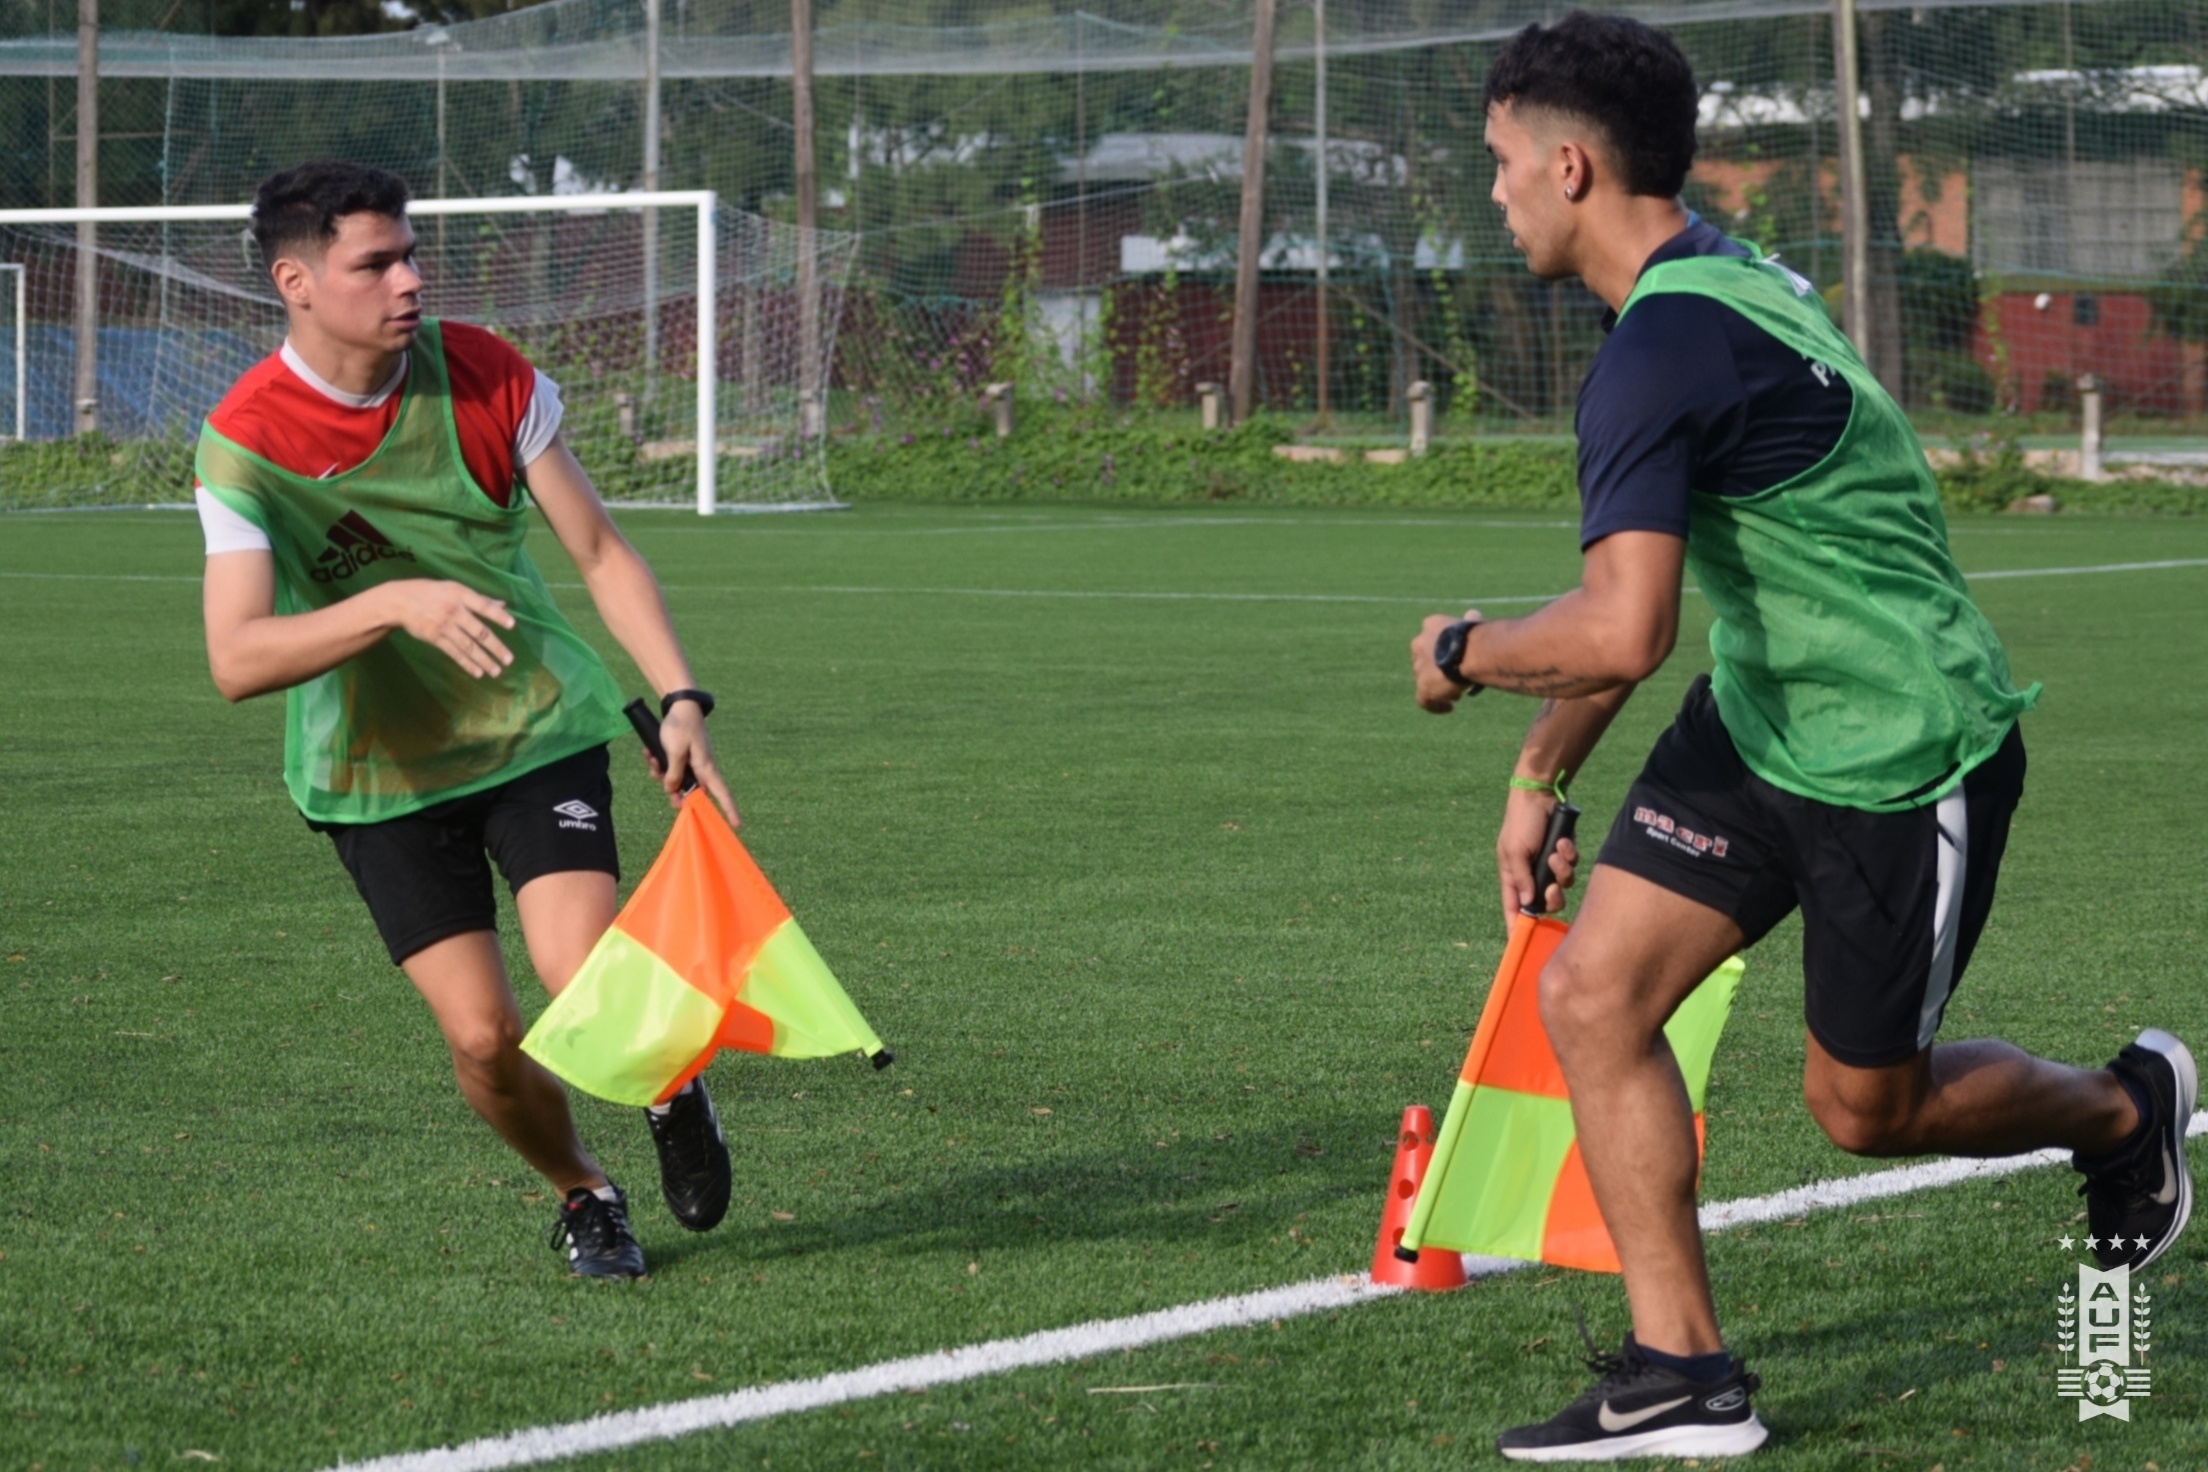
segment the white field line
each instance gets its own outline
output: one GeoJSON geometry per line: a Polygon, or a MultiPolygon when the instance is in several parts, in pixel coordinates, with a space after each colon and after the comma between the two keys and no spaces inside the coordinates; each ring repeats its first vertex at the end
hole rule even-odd
{"type": "MultiPolygon", "coordinates": [[[[329,1472],[493,1472],[604,1452],[881,1396],[952,1384],[1215,1332],[1347,1308],[1394,1296],[1402,1290],[1374,1285],[1362,1275],[1341,1275],[1112,1320],[1102,1320],[894,1360],[818,1377],[596,1416],[583,1421],[533,1428],[442,1448],[340,1464],[329,1472]]],[[[1813,1184],[1766,1196],[1706,1205],[1700,1213],[1704,1230],[1797,1218],[1803,1214],[1970,1181],[1996,1178],[2067,1160],[2060,1149],[1989,1160],[1948,1159],[1813,1184]]],[[[1487,1277],[1531,1266],[1516,1260],[1466,1255],[1467,1276],[1487,1277]]],[[[2208,1109],[2193,1115],[2188,1135],[2208,1134],[2208,1109]]]]}
{"type": "Polygon", "coordinates": [[[201,575],[74,574],[26,571],[0,571],[0,578],[19,580],[56,581],[133,582],[170,582],[198,584],[204,580],[201,575]]]}
{"type": "MultiPolygon", "coordinates": [[[[1287,593],[1015,589],[849,585],[759,585],[662,583],[663,592],[753,595],[817,594],[863,596],[932,596],[1016,599],[1339,603],[1372,604],[1453,605],[1547,603],[1561,594],[1505,595],[1468,599],[1459,594],[1445,597],[1287,593]]],[[[0,580],[201,583],[198,575],[77,574],[26,571],[0,571],[0,580]]],[[[549,587],[572,591],[584,590],[580,582],[547,582],[549,587]]]]}
{"type": "MultiPolygon", "coordinates": [[[[1409,604],[1432,606],[1546,603],[1564,595],[1435,596],[1291,593],[923,587],[860,585],[760,585],[663,583],[667,592],[776,595],[919,596],[1066,600],[1352,604],[1409,604]]],[[[2040,568],[1994,570],[1964,574],[1971,581],[2081,575],[2208,567],[2208,558],[2040,568]]],[[[0,579],[51,581],[140,582],[201,582],[197,575],[77,574],[0,570],[0,579]]],[[[578,591],[583,584],[559,582],[549,586],[578,591]]]]}
{"type": "Polygon", "coordinates": [[[1301,593],[1014,589],[840,585],[816,585],[749,589],[667,585],[670,591],[709,592],[813,593],[864,596],[898,596],[911,595],[985,598],[1134,601],[1365,604],[1412,604],[1423,606],[1548,603],[1562,594],[1488,596],[1484,599],[1459,595],[1438,598],[1409,595],[1373,595],[1301,593]]]}
{"type": "MultiPolygon", "coordinates": [[[[1237,516],[1172,516],[1140,517],[1125,514],[1063,519],[977,516],[971,523],[947,527],[907,528],[863,526],[769,524],[753,520],[696,525],[684,524],[654,526],[653,535],[724,534],[779,536],[908,537],[1050,532],[1171,530],[1186,527],[1386,527],[1534,529],[1578,529],[1579,521],[1492,517],[1450,517],[1390,518],[1265,515],[1237,516]]],[[[197,512],[193,501],[90,507],[26,507],[0,513],[6,516],[112,515],[116,513],[197,512]]],[[[673,512],[694,517],[694,507],[686,503],[644,504],[609,502],[606,509],[613,512],[673,512]]]]}
{"type": "Polygon", "coordinates": [[[2033,577],[2079,575],[2097,573],[2142,571],[2208,566],[2208,559],[2196,558],[2051,568],[1996,570],[1965,574],[1966,579],[1973,581],[2033,577]]]}
{"type": "MultiPolygon", "coordinates": [[[[916,528],[740,524],[742,534],[762,536],[915,537],[1061,532],[1138,531],[1231,527],[1376,527],[1528,529],[1577,529],[1578,521],[1486,518],[1408,518],[1398,519],[1299,517],[1276,516],[1196,516],[1148,518],[1114,517],[1059,521],[1006,519],[948,527],[916,528]]],[[[714,534],[719,527],[681,525],[653,527],[653,535],[714,534]]],[[[624,509],[615,503],[609,509],[624,509]]]]}

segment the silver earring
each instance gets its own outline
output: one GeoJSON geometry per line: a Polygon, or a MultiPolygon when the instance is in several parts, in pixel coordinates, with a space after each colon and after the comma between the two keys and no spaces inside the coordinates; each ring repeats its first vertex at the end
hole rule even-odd
{"type": "Polygon", "coordinates": [[[1569,201],[1575,198],[1575,190],[1574,186],[1567,184],[1563,190],[1563,194],[1566,200],[1569,201]]]}

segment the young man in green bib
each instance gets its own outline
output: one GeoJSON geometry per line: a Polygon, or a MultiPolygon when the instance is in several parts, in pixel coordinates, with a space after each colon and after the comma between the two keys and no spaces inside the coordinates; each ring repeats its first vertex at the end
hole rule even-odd
{"type": "MultiPolygon", "coordinates": [[[[286,343],[235,385],[204,426],[195,474],[207,552],[203,609],[212,676],[229,700],[286,690],[285,783],[310,827],[331,837],[390,953],[434,1012],[468,1103],[562,1198],[554,1239],[578,1275],[626,1279],[646,1272],[621,1193],[580,1143],[562,1086],[517,1047],[524,1029],[497,943],[491,861],[511,886],[531,961],[548,991],[563,988],[615,916],[617,875],[607,745],[629,732],[613,676],[559,611],[523,545],[532,500],[576,566],[602,619],[661,697],[666,770],[654,772],[671,797],[692,773],[734,822],[737,814],[705,733],[713,698],[696,686],[651,570],[612,524],[582,467],[559,440],[559,387],[489,332],[424,317],[404,182],[367,166],[317,162],[271,177],[257,191],[252,232],[289,317],[286,343]]],[[[729,1156],[702,1080],[649,1114],[668,1205],[685,1227],[706,1231],[724,1215],[730,1192],[729,1156]]]]}
{"type": "MultiPolygon", "coordinates": [[[[1541,698],[1508,793],[1497,850],[1504,908],[1561,905],[1558,889],[1534,895],[1534,861],[1567,774],[1580,770],[1628,696],[1671,654],[1686,573],[1714,608],[1713,674],[1698,678],[1634,784],[1599,854],[1575,925],[1540,980],[1541,1011],[1571,1092],[1579,1148],[1622,1264],[1634,1327],[1595,1385],[1549,1419],[1504,1432],[1498,1449],[1527,1461],[1742,1454],[1765,1440],[1750,1400],[1760,1381],[1724,1350],[1696,1221],[1697,1150],[1689,1103],[1661,1026],[1699,981],[1798,907],[1804,921],[1807,1104],[1830,1139],[1853,1154],[1998,1156],[2054,1145],[2073,1150],[2100,1262],[2144,1266],[2184,1229],[2192,1195],[2182,1146],[2198,1083],[2179,1040],[2151,1028],[2101,1071],[2046,1062],[2002,1041],[1933,1042],[1986,918],[2025,763],[2017,720],[2037,694],[2015,689],[2001,645],[1951,558],[1935,486],[1909,421],[1837,331],[1809,283],[1689,215],[1678,200],[1692,158],[1699,92],[1672,39],[1636,21],[1577,12],[1514,37],[1494,62],[1484,96],[1496,202],[1535,276],[1581,279],[1615,314],[1578,403],[1583,585],[1522,620],[1430,617],[1412,646],[1419,704],[1439,714],[1487,686],[1541,698]]],[[[1568,883],[1577,853],[1566,846],[1557,870],[1568,883]]]]}

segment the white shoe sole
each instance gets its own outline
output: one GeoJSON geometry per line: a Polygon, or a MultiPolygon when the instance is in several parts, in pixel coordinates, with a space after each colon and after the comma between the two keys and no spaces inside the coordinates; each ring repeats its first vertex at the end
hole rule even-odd
{"type": "Polygon", "coordinates": [[[2144,1258],[2132,1265],[2133,1272],[2145,1268],[2172,1246],[2188,1224],[2193,1201],[2193,1187],[2183,1145],[2198,1098],[2198,1076],[2195,1061],[2186,1046],[2173,1035],[2159,1028],[2148,1028],[2139,1034],[2134,1044],[2164,1057],[2170,1064],[2178,1082],[2175,1115],[2169,1131],[2175,1142],[2164,1141],[2171,1156],[2170,1164],[2178,1183],[2177,1209],[2170,1225],[2144,1258]]]}
{"type": "Polygon", "coordinates": [[[1593,1442],[1564,1446],[1500,1449],[1505,1458],[1538,1462],[1582,1462],[1619,1460],[1644,1457],[1694,1457],[1740,1455],[1756,1450],[1768,1439],[1768,1430],[1753,1413],[1743,1422],[1724,1425],[1688,1425],[1607,1437],[1593,1442]]]}

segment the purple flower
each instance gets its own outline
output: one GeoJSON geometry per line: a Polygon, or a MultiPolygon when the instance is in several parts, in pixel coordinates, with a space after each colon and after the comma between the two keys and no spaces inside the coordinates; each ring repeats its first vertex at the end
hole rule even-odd
{"type": "Polygon", "coordinates": [[[970,437],[968,443],[970,450],[979,450],[981,442],[978,437],[970,437]]]}
{"type": "Polygon", "coordinates": [[[915,443],[915,436],[908,432],[901,437],[900,444],[909,446],[915,443]]]}

